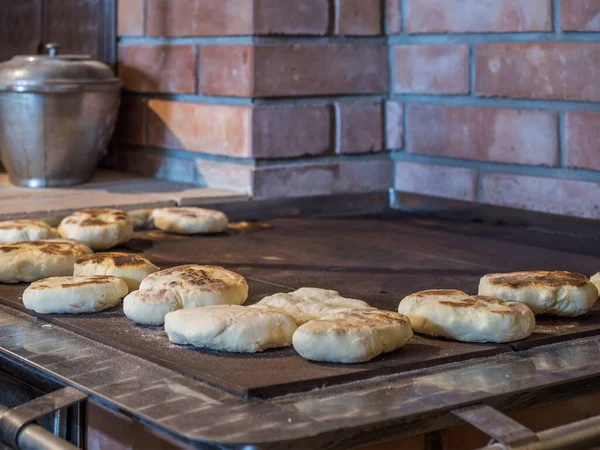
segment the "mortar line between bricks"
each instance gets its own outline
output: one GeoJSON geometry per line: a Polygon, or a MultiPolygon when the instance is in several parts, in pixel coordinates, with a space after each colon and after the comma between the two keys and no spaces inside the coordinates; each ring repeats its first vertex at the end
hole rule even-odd
{"type": "Polygon", "coordinates": [[[552,8],[553,20],[554,31],[557,36],[562,37],[561,17],[562,13],[560,4],[562,0],[553,0],[552,8]]]}
{"type": "Polygon", "coordinates": [[[279,44],[283,45],[296,44],[313,44],[317,45],[336,44],[385,44],[388,39],[384,36],[305,36],[301,35],[271,36],[248,36],[231,36],[225,37],[221,36],[207,37],[182,37],[138,36],[122,36],[118,38],[118,45],[254,45],[266,45],[279,44]]]}
{"type": "Polygon", "coordinates": [[[402,138],[402,151],[407,152],[409,147],[408,138],[409,134],[408,134],[410,123],[409,125],[408,112],[408,106],[406,103],[402,103],[402,123],[403,129],[402,138]]]}
{"type": "Polygon", "coordinates": [[[402,34],[390,36],[389,41],[391,45],[398,44],[437,44],[458,43],[481,44],[515,42],[528,42],[532,43],[549,42],[596,42],[600,40],[600,32],[573,32],[558,34],[553,32],[533,33],[526,32],[524,33],[464,33],[442,34],[402,34]]]}
{"type": "Polygon", "coordinates": [[[476,47],[475,45],[471,44],[469,47],[469,95],[474,98],[476,95],[476,47]]]}
{"type": "Polygon", "coordinates": [[[400,161],[462,168],[473,169],[485,172],[502,173],[526,176],[573,180],[600,183],[600,172],[583,169],[578,169],[556,168],[539,166],[523,165],[508,163],[482,161],[462,159],[440,156],[427,155],[402,152],[392,152],[391,157],[393,161],[398,162],[400,161]]]}
{"type": "Polygon", "coordinates": [[[561,111],[567,111],[578,110],[585,111],[600,112],[600,102],[529,99],[470,96],[463,95],[447,96],[412,94],[393,94],[392,100],[409,103],[448,106],[458,106],[503,109],[544,110],[561,111]]]}
{"type": "Polygon", "coordinates": [[[409,9],[407,2],[407,0],[400,0],[401,14],[401,33],[397,36],[406,36],[407,34],[407,25],[408,21],[409,9]]]}
{"type": "Polygon", "coordinates": [[[559,160],[560,166],[567,169],[567,160],[566,137],[565,120],[564,113],[558,113],[557,118],[558,124],[557,122],[558,128],[558,140],[559,160]]]}

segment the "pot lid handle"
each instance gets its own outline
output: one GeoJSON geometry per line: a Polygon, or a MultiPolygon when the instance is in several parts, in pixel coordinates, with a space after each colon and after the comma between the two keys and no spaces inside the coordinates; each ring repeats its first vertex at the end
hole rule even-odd
{"type": "Polygon", "coordinates": [[[57,56],[58,52],[60,48],[60,44],[56,43],[49,43],[45,45],[45,47],[48,51],[48,55],[51,56],[57,56]]]}

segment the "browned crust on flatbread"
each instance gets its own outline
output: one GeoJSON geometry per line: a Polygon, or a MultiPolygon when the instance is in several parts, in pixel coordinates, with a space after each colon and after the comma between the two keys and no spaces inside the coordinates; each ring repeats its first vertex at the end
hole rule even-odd
{"type": "Polygon", "coordinates": [[[468,295],[462,291],[458,290],[445,290],[441,289],[439,290],[431,290],[421,291],[410,295],[413,297],[424,297],[433,295],[440,296],[453,296],[458,294],[459,295],[468,295]]]}
{"type": "MultiPolygon", "coordinates": [[[[178,277],[180,280],[203,290],[224,289],[230,286],[226,282],[219,278],[216,278],[210,275],[205,269],[210,269],[226,271],[223,267],[214,266],[184,265],[186,266],[180,266],[154,273],[150,277],[155,277],[167,275],[172,275],[178,277]]],[[[179,282],[175,280],[168,284],[171,288],[179,285],[179,282]]],[[[240,281],[243,277],[241,275],[228,271],[237,280],[238,276],[240,281]]]]}
{"type": "Polygon", "coordinates": [[[76,264],[91,263],[100,264],[106,261],[111,261],[116,267],[131,266],[142,266],[149,263],[147,259],[135,254],[131,254],[115,252],[102,252],[84,256],[84,257],[77,259],[76,264]]]}
{"type": "MultiPolygon", "coordinates": [[[[70,288],[83,286],[87,285],[104,284],[116,278],[115,277],[109,276],[95,276],[93,277],[84,277],[87,279],[84,281],[78,281],[63,283],[59,284],[61,288],[70,288]]],[[[56,288],[57,286],[53,286],[42,280],[31,284],[30,289],[41,290],[56,288]]]]}
{"type": "Polygon", "coordinates": [[[64,219],[64,224],[78,224],[83,227],[100,226],[109,225],[113,223],[126,221],[129,220],[127,213],[123,211],[115,209],[110,209],[95,208],[91,209],[87,209],[79,211],[64,219]]]}
{"type": "Polygon", "coordinates": [[[486,276],[490,284],[496,286],[504,286],[512,288],[535,287],[553,287],[570,286],[581,287],[588,283],[589,279],[583,274],[564,271],[532,271],[530,272],[518,272],[502,274],[492,274],[486,276]]]}
{"type": "Polygon", "coordinates": [[[161,211],[162,211],[182,217],[189,218],[196,218],[203,217],[220,215],[222,213],[219,211],[201,208],[189,207],[184,207],[182,208],[162,208],[161,211]]]}
{"type": "Polygon", "coordinates": [[[496,297],[476,295],[477,296],[470,296],[466,298],[448,301],[440,301],[439,304],[452,308],[470,308],[474,309],[483,308],[488,308],[492,305],[502,306],[505,309],[490,309],[489,312],[501,315],[516,315],[521,313],[527,306],[521,303],[515,302],[506,302],[496,297]]]}
{"type": "Polygon", "coordinates": [[[308,322],[302,326],[310,329],[315,332],[323,332],[332,333],[340,335],[346,334],[353,329],[365,327],[370,328],[378,326],[405,326],[410,325],[409,319],[405,316],[399,313],[388,311],[375,310],[371,311],[351,311],[339,313],[323,319],[308,322]]]}
{"type": "Polygon", "coordinates": [[[21,230],[31,226],[34,226],[46,229],[50,227],[44,222],[42,221],[23,219],[18,220],[1,222],[0,223],[0,230],[8,230],[12,229],[17,230],[21,230]]]}
{"type": "Polygon", "coordinates": [[[8,253],[20,250],[29,246],[37,248],[40,253],[44,253],[52,255],[68,255],[79,254],[82,249],[83,251],[83,246],[74,243],[62,242],[53,242],[31,241],[23,243],[17,243],[7,244],[0,246],[0,253],[8,253]]]}

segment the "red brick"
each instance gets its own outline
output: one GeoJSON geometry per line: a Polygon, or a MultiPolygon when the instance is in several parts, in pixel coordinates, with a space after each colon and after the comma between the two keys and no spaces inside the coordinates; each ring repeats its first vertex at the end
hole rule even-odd
{"type": "Polygon", "coordinates": [[[204,187],[208,187],[218,189],[229,189],[251,195],[253,191],[255,167],[245,164],[241,164],[220,162],[201,159],[196,159],[197,179],[197,184],[204,187]]]}
{"type": "Polygon", "coordinates": [[[386,18],[387,28],[387,33],[391,35],[400,33],[402,29],[402,15],[401,0],[386,0],[386,10],[387,14],[386,18]]]}
{"type": "Polygon", "coordinates": [[[574,42],[563,42],[559,43],[505,43],[477,45],[476,62],[477,71],[476,90],[478,94],[488,96],[501,96],[523,98],[592,101],[600,101],[600,84],[597,77],[600,72],[600,43],[574,42]]]}
{"type": "Polygon", "coordinates": [[[254,23],[254,33],[262,35],[280,34],[303,35],[322,35],[326,34],[329,26],[329,6],[327,0],[255,0],[254,23]]]}
{"type": "Polygon", "coordinates": [[[337,153],[348,154],[356,154],[373,152],[377,152],[383,150],[383,111],[381,103],[337,103],[336,108],[338,143],[337,153]]]}
{"type": "Polygon", "coordinates": [[[248,0],[147,0],[147,34],[151,36],[208,36],[251,35],[253,30],[253,2],[248,0]]]}
{"type": "Polygon", "coordinates": [[[195,93],[197,82],[196,68],[197,64],[197,52],[195,46],[191,45],[119,45],[119,74],[123,81],[126,89],[139,92],[184,93],[195,93]]]}
{"type": "Polygon", "coordinates": [[[335,31],[337,34],[348,35],[377,35],[381,34],[382,16],[381,8],[382,4],[380,0],[335,0],[336,6],[335,31]]]}
{"type": "Polygon", "coordinates": [[[147,145],[147,137],[146,133],[148,116],[148,108],[146,100],[133,97],[126,96],[122,98],[120,110],[115,133],[115,139],[117,142],[135,145],[147,145]]]}
{"type": "Polygon", "coordinates": [[[195,162],[190,160],[151,153],[143,150],[137,150],[133,151],[129,150],[117,149],[115,153],[115,157],[117,168],[127,172],[160,179],[185,183],[196,183],[196,171],[195,162]]]}
{"type": "Polygon", "coordinates": [[[394,92],[405,93],[461,94],[469,93],[469,49],[467,45],[402,45],[394,48],[394,92]]]}
{"type": "Polygon", "coordinates": [[[201,92],[210,95],[268,97],[383,93],[388,91],[389,82],[387,50],[385,46],[376,44],[276,44],[272,45],[240,46],[203,46],[200,52],[201,92]]]}
{"type": "Polygon", "coordinates": [[[388,149],[395,150],[402,149],[404,145],[403,107],[401,103],[390,101],[386,103],[386,148],[388,149]]]}
{"type": "Polygon", "coordinates": [[[252,156],[258,158],[283,158],[310,155],[317,155],[332,152],[334,147],[333,138],[333,119],[331,106],[320,106],[292,107],[287,106],[281,107],[254,107],[253,112],[253,121],[252,156]]]}
{"type": "Polygon", "coordinates": [[[481,201],[485,203],[554,214],[573,216],[592,219],[600,219],[600,185],[596,182],[590,182],[561,179],[536,177],[507,174],[488,173],[483,175],[482,184],[481,201]]]}
{"type": "Polygon", "coordinates": [[[558,141],[557,118],[555,113],[540,111],[526,111],[480,108],[453,107],[413,104],[408,106],[408,152],[449,157],[507,163],[554,166],[558,165],[558,141]]]}
{"type": "Polygon", "coordinates": [[[393,170],[393,161],[388,157],[372,159],[357,158],[350,160],[342,161],[340,165],[338,177],[334,186],[334,193],[357,193],[380,192],[387,192],[392,185],[393,178],[392,174],[393,170]]]}
{"type": "Polygon", "coordinates": [[[600,0],[561,0],[561,29],[568,31],[600,31],[600,0]]]}
{"type": "Polygon", "coordinates": [[[449,198],[465,201],[475,201],[477,193],[477,172],[472,169],[415,163],[404,161],[400,161],[396,163],[396,169],[394,187],[397,191],[418,194],[427,196],[449,198]]]}
{"type": "Polygon", "coordinates": [[[148,141],[149,145],[166,148],[181,149],[212,154],[240,157],[251,157],[251,108],[242,106],[186,103],[153,99],[149,101],[149,132],[148,141]]]}
{"type": "Polygon", "coordinates": [[[565,134],[567,158],[567,163],[569,167],[590,169],[600,171],[600,113],[584,112],[577,112],[573,111],[566,114],[565,127],[565,134]]]}
{"type": "Polygon", "coordinates": [[[255,70],[254,95],[260,97],[351,94],[383,93],[389,90],[389,81],[387,48],[379,44],[323,44],[319,45],[301,44],[285,44],[283,45],[260,45],[255,48],[255,70]]]}
{"type": "Polygon", "coordinates": [[[405,13],[408,33],[444,33],[448,32],[459,33],[482,32],[519,32],[552,31],[552,23],[551,0],[491,0],[486,1],[476,0],[407,0],[405,13]]]}
{"type": "Polygon", "coordinates": [[[199,92],[203,94],[212,95],[249,97],[254,95],[254,50],[252,46],[238,45],[220,45],[218,46],[200,46],[200,81],[199,92]]]}
{"type": "Polygon", "coordinates": [[[117,20],[118,24],[117,27],[119,36],[140,36],[144,35],[144,0],[119,0],[118,5],[117,20]]]}

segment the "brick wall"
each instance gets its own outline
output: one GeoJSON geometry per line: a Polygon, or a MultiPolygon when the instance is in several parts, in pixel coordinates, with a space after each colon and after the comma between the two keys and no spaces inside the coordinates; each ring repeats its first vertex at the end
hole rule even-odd
{"type": "Polygon", "coordinates": [[[259,198],[290,197],[383,191],[392,186],[400,191],[600,219],[600,0],[119,0],[119,71],[127,90],[117,136],[116,166],[127,170],[203,185],[243,190],[259,198]]]}

